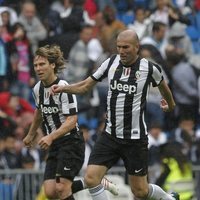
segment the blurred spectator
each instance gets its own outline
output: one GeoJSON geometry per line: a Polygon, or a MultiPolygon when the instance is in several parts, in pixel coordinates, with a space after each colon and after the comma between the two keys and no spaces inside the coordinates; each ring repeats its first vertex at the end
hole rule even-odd
{"type": "Polygon", "coordinates": [[[8,42],[12,39],[11,30],[11,26],[15,23],[17,22],[17,15],[14,11],[7,7],[3,7],[1,8],[0,9],[0,13],[2,20],[3,23],[2,38],[4,41],[4,42],[8,42]],[[14,16],[12,14],[13,12],[14,16]]]}
{"type": "Polygon", "coordinates": [[[148,173],[149,180],[151,183],[155,183],[156,179],[159,177],[160,173],[160,163],[161,165],[160,158],[160,146],[166,143],[167,143],[167,136],[165,132],[163,132],[161,124],[160,124],[157,122],[152,122],[150,128],[149,126],[148,136],[149,142],[148,146],[149,150],[149,164],[148,162],[149,170],[149,175],[148,173]]]}
{"type": "Polygon", "coordinates": [[[103,18],[105,22],[99,33],[99,37],[101,41],[104,51],[109,55],[114,54],[117,52],[115,43],[114,41],[116,40],[118,33],[125,29],[126,29],[126,27],[124,23],[120,21],[116,18],[116,12],[112,7],[106,6],[103,11],[103,18]]]}
{"type": "Polygon", "coordinates": [[[33,108],[29,102],[28,102],[24,99],[20,97],[20,91],[14,87],[8,92],[4,92],[0,93],[0,109],[8,115],[14,120],[18,121],[23,114],[27,112],[33,113],[34,112],[33,108]]]}
{"type": "Polygon", "coordinates": [[[149,44],[154,46],[158,49],[164,59],[165,57],[165,49],[167,45],[167,28],[165,24],[161,22],[154,22],[152,27],[152,31],[151,34],[145,37],[141,40],[141,44],[143,45],[145,44],[149,44]]]}
{"type": "Polygon", "coordinates": [[[183,49],[172,45],[167,47],[166,52],[168,65],[170,68],[172,79],[172,92],[173,92],[176,103],[175,113],[176,115],[175,117],[178,119],[189,115],[195,119],[195,123],[197,121],[196,116],[197,118],[198,110],[198,92],[197,81],[197,77],[190,63],[187,61],[184,49],[183,49]]]}
{"type": "Polygon", "coordinates": [[[21,156],[22,168],[26,168],[29,166],[25,165],[23,167],[23,164],[26,164],[30,159],[31,157],[31,169],[33,169],[37,170],[41,169],[42,157],[43,155],[40,149],[36,147],[31,148],[29,149],[25,147],[24,146],[21,150],[20,155],[21,156]]]}
{"type": "Polygon", "coordinates": [[[80,32],[82,24],[86,23],[92,25],[94,25],[95,21],[91,20],[87,12],[83,8],[83,1],[80,1],[68,0],[68,2],[65,0],[65,10],[60,14],[63,28],[64,33],[70,32],[74,32],[76,33],[80,32]],[[67,4],[68,3],[68,6],[66,6],[67,4]]]}
{"type": "Polygon", "coordinates": [[[166,0],[156,0],[156,7],[154,11],[153,12],[150,17],[152,21],[157,22],[161,22],[168,26],[169,24],[169,8],[168,1],[166,0]]]}
{"type": "Polygon", "coordinates": [[[35,77],[33,68],[32,63],[32,52],[30,43],[27,37],[27,35],[23,25],[21,23],[17,23],[15,24],[14,24],[11,31],[12,33],[12,38],[13,38],[8,44],[8,51],[11,61],[13,77],[13,84],[21,90],[21,97],[25,98],[28,102],[30,99],[31,88],[35,83],[35,77]]]}
{"type": "Polygon", "coordinates": [[[14,119],[13,119],[7,114],[0,109],[0,125],[1,123],[0,130],[0,138],[1,136],[1,135],[5,135],[9,132],[14,132],[14,131],[17,126],[17,125],[14,119]]]}
{"type": "MultiPolygon", "coordinates": [[[[198,115],[200,117],[200,60],[199,54],[194,54],[196,55],[192,55],[189,60],[190,64],[191,64],[192,68],[193,69],[197,79],[198,91],[198,115]]],[[[197,127],[198,126],[200,129],[200,121],[198,121],[197,127]]],[[[199,119],[198,120],[200,120],[200,118],[199,119]]]]}
{"type": "Polygon", "coordinates": [[[160,22],[164,23],[168,27],[172,26],[174,22],[179,21],[186,24],[190,24],[190,20],[180,12],[179,8],[175,8],[170,2],[169,0],[156,0],[156,8],[150,16],[150,19],[154,22],[160,22]]]}
{"type": "Polygon", "coordinates": [[[55,0],[54,2],[53,0],[50,6],[50,10],[56,11],[56,12],[60,14],[61,13],[65,11],[69,6],[69,0],[55,0]]]}
{"type": "MultiPolygon", "coordinates": [[[[43,13],[42,22],[43,22],[45,27],[47,31],[47,38],[44,40],[42,42],[49,39],[49,40],[53,37],[62,34],[63,31],[62,26],[60,14],[61,12],[56,9],[55,7],[55,10],[52,3],[48,8],[47,7],[43,13]]],[[[63,13],[64,8],[64,4],[62,7],[62,11],[63,13]]],[[[57,2],[56,0],[55,3],[57,2]]],[[[41,46],[41,43],[40,44],[41,46]]]]}
{"type": "Polygon", "coordinates": [[[84,10],[86,10],[87,11],[90,18],[93,19],[95,16],[98,10],[96,1],[94,0],[85,0],[84,5],[84,10]]]}
{"type": "Polygon", "coordinates": [[[20,0],[0,0],[0,6],[5,7],[5,6],[11,8],[11,9],[16,11],[18,14],[19,10],[19,9],[21,2],[18,1],[20,0]]]}
{"type": "MultiPolygon", "coordinates": [[[[68,59],[69,59],[68,67],[67,72],[67,79],[69,83],[74,83],[74,82],[82,80],[87,77],[88,73],[93,69],[92,61],[89,57],[88,52],[88,47],[89,43],[92,39],[93,33],[93,28],[91,25],[87,25],[87,24],[82,26],[82,29],[79,35],[79,39],[73,46],[70,51],[68,59]]],[[[97,43],[96,46],[101,46],[100,43],[97,43]]],[[[94,45],[93,47],[93,52],[94,50],[94,45]]]]}
{"type": "Polygon", "coordinates": [[[16,141],[15,136],[11,133],[10,133],[5,136],[5,147],[4,154],[5,162],[5,166],[3,166],[7,169],[14,169],[19,168],[21,167],[21,163],[20,159],[19,154],[16,153],[15,147],[16,141]]]}
{"type": "Polygon", "coordinates": [[[149,29],[150,21],[147,17],[146,19],[145,10],[145,9],[141,7],[142,8],[137,8],[135,11],[135,19],[133,23],[132,24],[128,24],[127,28],[132,29],[136,31],[138,36],[140,40],[149,34],[149,29]]]}
{"type": "Polygon", "coordinates": [[[35,51],[38,47],[39,41],[40,41],[44,40],[47,36],[47,31],[42,23],[42,22],[37,15],[36,11],[36,7],[34,3],[30,0],[26,0],[28,1],[24,1],[22,5],[21,10],[19,17],[19,21],[24,27],[27,33],[27,36],[31,44],[32,49],[32,53],[36,52],[35,51]]]}
{"type": "Polygon", "coordinates": [[[16,10],[9,6],[8,7],[6,6],[1,6],[0,8],[0,12],[1,14],[5,12],[6,12],[6,15],[3,21],[5,22],[5,24],[13,25],[14,24],[18,21],[18,16],[16,10]]]}
{"type": "MultiPolygon", "coordinates": [[[[200,163],[200,130],[198,127],[196,131],[195,129],[195,132],[193,136],[193,145],[191,151],[191,160],[193,164],[199,165],[200,163]]],[[[200,176],[200,172],[198,172],[199,174],[200,176]]],[[[200,178],[199,176],[199,180],[200,182],[200,178]]]]}
{"type": "Polygon", "coordinates": [[[104,10],[106,6],[112,7],[114,10],[116,8],[114,2],[114,0],[97,0],[97,3],[99,11],[103,11],[104,10]]]}
{"type": "Polygon", "coordinates": [[[191,163],[190,162],[187,158],[182,152],[180,147],[182,146],[177,143],[168,143],[163,145],[161,149],[162,161],[162,172],[156,183],[157,184],[162,187],[165,191],[170,192],[174,191],[179,193],[180,197],[181,200],[191,200],[194,195],[194,185],[192,171],[191,163]]]}
{"type": "Polygon", "coordinates": [[[0,169],[4,169],[6,165],[5,161],[6,163],[6,161],[3,153],[5,149],[5,135],[1,134],[3,133],[1,131],[0,138],[0,169]]]}
{"type": "Polygon", "coordinates": [[[200,9],[200,1],[198,0],[194,0],[194,6],[197,11],[199,11],[200,9]]]}
{"type": "Polygon", "coordinates": [[[21,160],[23,170],[24,169],[34,169],[34,165],[35,161],[33,157],[30,153],[25,154],[27,155],[22,155],[21,160]]]}
{"type": "MultiPolygon", "coordinates": [[[[41,185],[40,187],[40,183],[38,177],[28,173],[26,174],[22,174],[17,177],[18,179],[18,188],[16,192],[17,193],[15,199],[18,200],[24,200],[28,199],[31,200],[35,200],[35,192],[36,194],[39,192],[41,185]]],[[[22,169],[27,170],[32,170],[36,169],[34,167],[35,162],[34,158],[31,154],[27,153],[26,155],[23,155],[19,158],[21,158],[21,165],[22,169]]]]}
{"type": "Polygon", "coordinates": [[[186,15],[191,13],[192,12],[192,8],[194,8],[195,0],[187,1],[189,0],[174,0],[172,1],[171,1],[174,7],[179,9],[181,13],[186,15]]]}
{"type": "MultiPolygon", "coordinates": [[[[93,34],[93,27],[87,24],[82,26],[82,29],[80,33],[79,39],[73,46],[70,51],[68,60],[69,58],[68,66],[66,72],[67,74],[62,78],[66,78],[69,83],[73,83],[82,80],[94,69],[95,63],[100,56],[102,52],[103,52],[102,47],[98,39],[96,38],[92,38],[93,34]]],[[[92,119],[96,113],[95,111],[99,104],[98,94],[95,88],[89,93],[81,95],[77,95],[77,97],[79,112],[85,112],[80,115],[79,113],[79,122],[84,121],[88,119],[92,119]],[[90,113],[88,109],[90,109],[92,113],[90,113]]]]}
{"type": "Polygon", "coordinates": [[[197,141],[195,129],[195,125],[194,118],[191,117],[193,116],[187,115],[183,116],[179,120],[178,125],[175,129],[170,132],[169,136],[169,140],[173,142],[175,141],[176,142],[180,143],[182,147],[182,152],[191,162],[193,157],[194,159],[196,152],[194,152],[194,146],[196,141],[197,141]]]}
{"type": "Polygon", "coordinates": [[[3,29],[3,24],[1,16],[0,17],[0,91],[4,91],[8,89],[9,85],[9,77],[10,79],[9,75],[11,70],[10,71],[9,59],[7,50],[7,46],[2,37],[3,29]]]}
{"type": "Polygon", "coordinates": [[[177,22],[173,24],[173,26],[169,29],[168,40],[168,44],[175,46],[173,47],[175,48],[182,49],[183,53],[185,54],[186,58],[190,58],[193,54],[193,48],[192,43],[190,39],[187,35],[185,30],[186,26],[183,24],[179,22],[177,22]]]}

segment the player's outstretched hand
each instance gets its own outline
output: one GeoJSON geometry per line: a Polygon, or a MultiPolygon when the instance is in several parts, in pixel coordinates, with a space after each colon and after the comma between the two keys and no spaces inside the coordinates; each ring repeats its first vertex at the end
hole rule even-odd
{"type": "Polygon", "coordinates": [[[61,93],[63,90],[63,86],[55,84],[51,86],[51,94],[53,95],[59,93],[61,93]]]}

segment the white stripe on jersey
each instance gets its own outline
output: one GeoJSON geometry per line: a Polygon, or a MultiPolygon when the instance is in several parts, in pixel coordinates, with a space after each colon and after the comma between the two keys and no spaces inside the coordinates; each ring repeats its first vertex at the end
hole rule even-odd
{"type": "Polygon", "coordinates": [[[101,80],[103,76],[104,78],[106,71],[107,73],[109,89],[107,99],[107,118],[106,131],[115,137],[125,139],[138,139],[146,137],[147,133],[146,125],[144,119],[144,111],[149,87],[151,82],[152,82],[154,86],[158,86],[163,79],[162,73],[160,67],[151,63],[147,60],[138,58],[138,59],[132,66],[126,67],[121,64],[119,54],[113,62],[109,69],[107,69],[108,64],[110,59],[108,59],[103,63],[92,76],[96,80],[101,80]]]}

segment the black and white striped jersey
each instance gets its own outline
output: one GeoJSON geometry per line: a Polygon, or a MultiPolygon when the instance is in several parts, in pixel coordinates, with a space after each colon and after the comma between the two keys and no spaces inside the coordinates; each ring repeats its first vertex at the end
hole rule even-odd
{"type": "MultiPolygon", "coordinates": [[[[56,94],[54,95],[50,95],[50,91],[53,84],[64,85],[68,84],[65,80],[61,80],[57,79],[57,80],[47,87],[44,86],[41,81],[38,82],[33,89],[33,94],[35,101],[37,109],[41,111],[43,119],[42,127],[45,134],[49,134],[53,131],[59,128],[66,119],[67,116],[77,114],[78,110],[77,107],[77,103],[76,96],[71,94],[63,93],[56,94]]],[[[66,133],[66,135],[71,135],[69,134],[73,132],[78,131],[78,123],[75,129],[74,129],[69,133],[66,133]]]]}
{"type": "Polygon", "coordinates": [[[144,120],[144,113],[146,105],[146,100],[148,93],[149,87],[151,83],[154,87],[159,85],[163,78],[160,66],[158,66],[145,59],[138,58],[134,64],[130,66],[124,66],[120,61],[120,56],[116,55],[111,65],[110,58],[103,62],[102,64],[91,77],[97,81],[101,81],[103,78],[108,77],[108,82],[109,88],[107,98],[107,121],[105,129],[107,133],[111,134],[114,137],[124,139],[138,139],[147,137],[147,129],[146,124],[144,120]]]}

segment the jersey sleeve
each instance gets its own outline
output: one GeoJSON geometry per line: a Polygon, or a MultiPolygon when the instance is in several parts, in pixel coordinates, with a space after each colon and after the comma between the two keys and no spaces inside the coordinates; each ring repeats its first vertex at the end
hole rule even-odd
{"type": "MultiPolygon", "coordinates": [[[[64,115],[74,115],[78,113],[78,109],[76,96],[74,94],[62,93],[60,95],[61,106],[62,112],[64,115]]],[[[68,83],[63,81],[61,84],[68,85],[68,83]]]]}
{"type": "Polygon", "coordinates": [[[104,61],[100,66],[91,76],[91,78],[92,78],[96,81],[101,81],[105,78],[107,77],[108,69],[109,66],[108,65],[110,59],[108,59],[104,61]]]}
{"type": "Polygon", "coordinates": [[[164,78],[163,77],[162,71],[160,67],[158,66],[160,65],[154,64],[153,63],[152,69],[153,67],[152,72],[152,85],[153,87],[157,87],[161,82],[164,78]]]}
{"type": "Polygon", "coordinates": [[[36,108],[39,109],[40,109],[39,102],[39,92],[40,82],[38,82],[34,87],[32,90],[32,94],[34,99],[36,108]]]}

